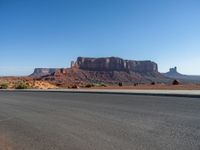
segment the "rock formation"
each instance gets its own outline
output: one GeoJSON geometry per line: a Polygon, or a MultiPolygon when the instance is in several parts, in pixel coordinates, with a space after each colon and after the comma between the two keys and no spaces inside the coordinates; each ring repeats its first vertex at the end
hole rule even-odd
{"type": "Polygon", "coordinates": [[[126,60],[116,57],[94,58],[78,57],[76,61],[71,61],[71,68],[59,68],[61,69],[54,68],[48,69],[50,68],[36,68],[31,76],[31,77],[35,77],[40,80],[47,81],[56,85],[60,87],[68,87],[68,85],[84,85],[88,83],[95,83],[99,84],[103,83],[108,84],[119,84],[119,82],[126,84],[139,84],[157,82],[169,82],[169,79],[165,77],[158,72],[158,67],[156,63],[151,61],[144,61],[126,60]]]}
{"type": "Polygon", "coordinates": [[[177,77],[184,76],[182,74],[178,73],[177,68],[178,67],[173,67],[175,68],[170,68],[168,72],[163,74],[166,76],[171,77],[177,77]]]}
{"type": "Polygon", "coordinates": [[[145,73],[154,72],[158,72],[158,69],[157,64],[151,61],[140,61],[128,60],[124,60],[120,58],[116,57],[98,58],[90,58],[78,57],[76,62],[74,63],[73,67],[74,67],[85,70],[96,71],[123,71],[130,72],[145,73]]]}
{"type": "Polygon", "coordinates": [[[53,73],[57,70],[59,70],[59,68],[35,68],[34,71],[30,76],[31,77],[39,77],[49,75],[53,73]]]}
{"type": "Polygon", "coordinates": [[[193,83],[191,82],[198,83],[200,82],[200,76],[190,75],[186,75],[182,74],[177,71],[177,67],[173,67],[175,68],[170,68],[168,72],[167,73],[163,73],[164,76],[169,78],[181,80],[182,82],[186,82],[193,83]]]}
{"type": "Polygon", "coordinates": [[[53,73],[52,74],[41,77],[41,80],[50,81],[48,82],[53,83],[59,86],[66,87],[69,85],[83,85],[89,83],[95,83],[99,84],[103,83],[110,84],[119,84],[119,82],[128,85],[148,83],[157,82],[168,82],[168,79],[158,72],[158,67],[156,63],[151,61],[142,61],[126,60],[116,57],[96,58],[92,58],[78,57],[76,61],[72,61],[71,64],[71,68],[62,69],[58,69],[53,73]]]}

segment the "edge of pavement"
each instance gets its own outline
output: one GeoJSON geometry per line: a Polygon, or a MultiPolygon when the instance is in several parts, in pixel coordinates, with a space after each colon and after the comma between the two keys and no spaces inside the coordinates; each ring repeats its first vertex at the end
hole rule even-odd
{"type": "Polygon", "coordinates": [[[200,90],[135,90],[127,89],[129,90],[121,89],[49,89],[45,90],[41,89],[19,89],[21,90],[15,89],[7,89],[5,90],[1,89],[0,92],[54,92],[71,93],[80,93],[97,94],[113,94],[130,95],[138,95],[155,96],[165,96],[182,97],[187,97],[200,98],[200,90]]]}

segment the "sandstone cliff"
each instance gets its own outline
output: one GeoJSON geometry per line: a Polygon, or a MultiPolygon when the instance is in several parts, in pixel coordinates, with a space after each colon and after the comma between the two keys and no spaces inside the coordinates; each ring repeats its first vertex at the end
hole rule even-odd
{"type": "Polygon", "coordinates": [[[128,60],[124,60],[121,58],[116,57],[98,58],[90,58],[78,57],[77,60],[72,66],[80,69],[92,71],[123,71],[130,72],[145,73],[154,72],[158,72],[158,68],[157,64],[151,61],[140,61],[128,60]]]}

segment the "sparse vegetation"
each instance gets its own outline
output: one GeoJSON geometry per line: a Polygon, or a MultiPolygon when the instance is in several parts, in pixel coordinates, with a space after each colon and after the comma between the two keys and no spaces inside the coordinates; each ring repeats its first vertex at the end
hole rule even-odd
{"type": "Polygon", "coordinates": [[[0,77],[0,89],[28,89],[26,88],[31,89],[48,89],[57,88],[57,86],[52,83],[46,81],[38,80],[33,79],[28,77],[0,77]]]}
{"type": "Polygon", "coordinates": [[[98,87],[106,87],[108,86],[104,83],[95,83],[97,84],[93,84],[93,86],[98,87]]]}
{"type": "Polygon", "coordinates": [[[22,82],[20,83],[19,83],[15,85],[15,89],[27,89],[32,88],[26,83],[22,82]]]}
{"type": "Polygon", "coordinates": [[[179,85],[181,83],[177,80],[174,80],[172,83],[172,85],[179,85]]]}
{"type": "Polygon", "coordinates": [[[120,82],[117,84],[121,87],[124,85],[122,84],[124,83],[120,82]]]}
{"type": "Polygon", "coordinates": [[[155,82],[151,82],[151,85],[155,85],[156,83],[155,82]]]}
{"type": "Polygon", "coordinates": [[[85,87],[88,88],[94,87],[94,84],[86,84],[85,87]]]}
{"type": "Polygon", "coordinates": [[[8,84],[4,83],[3,83],[1,84],[0,85],[0,89],[7,89],[8,88],[8,84]]]}
{"type": "Polygon", "coordinates": [[[103,87],[107,87],[107,85],[103,83],[101,83],[100,86],[103,87]]]}
{"type": "Polygon", "coordinates": [[[70,85],[72,86],[68,86],[68,88],[72,89],[76,89],[80,88],[76,85],[70,85]]]}

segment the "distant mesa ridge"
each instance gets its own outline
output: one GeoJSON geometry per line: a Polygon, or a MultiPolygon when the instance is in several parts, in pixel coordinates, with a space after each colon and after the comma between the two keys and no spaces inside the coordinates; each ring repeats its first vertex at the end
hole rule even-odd
{"type": "Polygon", "coordinates": [[[35,68],[34,71],[30,76],[33,77],[40,77],[52,74],[52,73],[57,72],[55,71],[60,69],[58,68],[35,68]]]}
{"type": "Polygon", "coordinates": [[[125,71],[129,72],[129,71],[142,73],[151,72],[158,72],[158,67],[156,63],[151,61],[139,61],[129,60],[125,60],[121,58],[115,57],[96,58],[82,57],[78,57],[76,62],[72,63],[72,66],[70,67],[75,67],[80,69],[94,71],[125,71]]]}
{"type": "MultiPolygon", "coordinates": [[[[78,57],[76,61],[72,61],[71,64],[71,68],[76,68],[89,71],[123,71],[130,72],[130,71],[139,73],[143,73],[158,72],[158,65],[154,62],[148,60],[146,61],[125,60],[121,58],[117,57],[112,57],[98,58],[82,57],[78,57]]],[[[35,77],[39,77],[49,75],[58,71],[62,72],[64,70],[60,70],[63,68],[35,68],[33,73],[29,76],[35,77]]]]}

